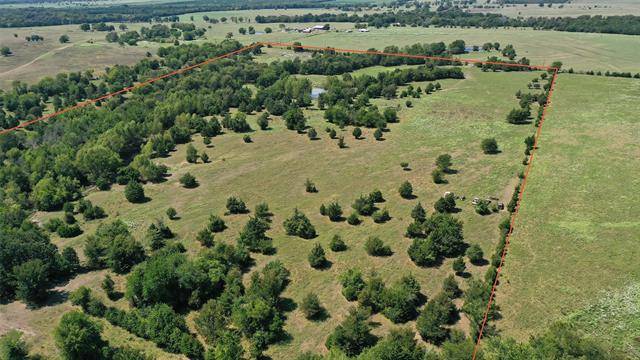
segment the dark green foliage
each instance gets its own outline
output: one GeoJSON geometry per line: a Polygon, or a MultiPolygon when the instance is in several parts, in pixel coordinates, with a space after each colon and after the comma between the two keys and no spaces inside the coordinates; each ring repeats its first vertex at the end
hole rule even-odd
{"type": "Polygon", "coordinates": [[[435,163],[437,168],[441,170],[446,173],[450,171],[450,168],[452,164],[452,157],[448,154],[442,154],[437,157],[437,158],[435,163]]]}
{"type": "Polygon", "coordinates": [[[187,172],[188,173],[186,173],[180,177],[179,182],[186,188],[194,188],[198,186],[198,183],[195,177],[191,174],[187,172]]]}
{"type": "Polygon", "coordinates": [[[330,243],[330,249],[335,252],[339,252],[347,250],[347,246],[341,237],[342,236],[335,234],[330,243]]]}
{"type": "Polygon", "coordinates": [[[529,108],[523,108],[525,109],[520,108],[522,109],[512,109],[507,116],[507,122],[511,123],[512,124],[519,124],[526,123],[528,120],[530,116],[530,112],[529,108]]]}
{"type": "Polygon", "coordinates": [[[355,139],[360,139],[360,138],[362,135],[362,131],[359,127],[355,127],[352,133],[355,139]]]}
{"type": "Polygon", "coordinates": [[[208,228],[211,232],[215,233],[224,231],[227,227],[224,221],[221,217],[212,214],[211,216],[210,214],[208,228]]]}
{"type": "Polygon", "coordinates": [[[369,236],[365,243],[365,250],[369,255],[374,256],[391,256],[392,252],[389,246],[385,245],[383,241],[379,237],[375,236],[369,236]]]}
{"type": "Polygon", "coordinates": [[[449,275],[443,282],[442,290],[444,294],[445,294],[451,299],[459,297],[462,293],[456,280],[454,276],[455,275],[449,275]]]}
{"type": "Polygon", "coordinates": [[[478,264],[482,261],[483,257],[483,252],[479,245],[475,244],[473,244],[467,249],[465,253],[469,259],[469,261],[473,264],[478,264]]]}
{"type": "Polygon", "coordinates": [[[287,235],[297,236],[306,239],[310,239],[316,237],[316,232],[314,227],[306,216],[296,208],[292,216],[284,221],[283,225],[286,231],[287,235]]]}
{"type": "Polygon", "coordinates": [[[401,328],[397,329],[393,328],[385,338],[374,346],[364,351],[358,358],[362,360],[425,360],[425,353],[430,354],[425,348],[417,343],[414,332],[407,328],[401,328]]]}
{"type": "Polygon", "coordinates": [[[499,152],[497,141],[493,138],[487,138],[482,140],[481,144],[481,148],[485,154],[495,154],[499,152]]]}
{"type": "Polygon", "coordinates": [[[326,345],[328,349],[336,348],[342,351],[345,355],[353,357],[358,355],[365,349],[374,345],[376,341],[375,336],[371,334],[371,325],[368,320],[369,313],[363,309],[351,308],[348,315],[345,319],[332,333],[326,341],[326,345]]]}
{"type": "Polygon", "coordinates": [[[327,264],[327,260],[325,256],[325,251],[319,243],[316,243],[308,255],[308,259],[309,263],[312,268],[322,268],[327,264]]]}
{"type": "Polygon", "coordinates": [[[22,338],[22,333],[16,330],[11,330],[6,333],[0,337],[0,359],[7,360],[28,360],[29,347],[26,343],[22,338]]]}
{"type": "Polygon", "coordinates": [[[129,202],[134,203],[140,203],[144,202],[146,198],[143,187],[140,183],[135,181],[130,181],[126,186],[124,192],[126,198],[129,202]]]}
{"type": "Polygon", "coordinates": [[[423,207],[420,202],[412,209],[411,215],[412,219],[413,219],[417,222],[424,222],[426,219],[426,211],[423,207]]]}
{"type": "Polygon", "coordinates": [[[201,245],[208,248],[213,246],[214,244],[214,235],[207,229],[201,229],[196,236],[196,240],[201,243],[201,245]]]}
{"type": "Polygon", "coordinates": [[[144,249],[141,244],[134,239],[131,235],[118,235],[113,239],[108,248],[106,256],[106,263],[111,269],[117,273],[126,273],[136,264],[142,262],[145,258],[145,254],[144,249]]]}
{"type": "Polygon", "coordinates": [[[382,130],[378,128],[374,132],[374,138],[378,141],[384,140],[383,139],[383,134],[382,130]]]}
{"type": "Polygon", "coordinates": [[[250,217],[249,219],[240,233],[237,241],[239,245],[246,248],[251,251],[264,253],[268,253],[272,250],[271,239],[267,237],[265,233],[269,228],[269,224],[260,218],[254,217],[250,217]]]}
{"type": "Polygon", "coordinates": [[[86,315],[77,311],[72,311],[63,315],[54,331],[55,342],[61,352],[64,359],[71,360],[76,360],[95,359],[101,352],[102,347],[107,344],[102,338],[100,333],[101,329],[100,325],[92,320],[86,315]]]}
{"type": "Polygon", "coordinates": [[[416,325],[418,331],[424,340],[436,344],[442,343],[448,337],[448,331],[444,326],[452,322],[456,313],[456,309],[454,304],[446,293],[440,293],[426,304],[417,320],[416,325]]]}
{"type": "Polygon", "coordinates": [[[385,200],[381,191],[377,189],[373,191],[369,194],[369,199],[375,203],[381,203],[385,201],[385,200]]]}
{"type": "Polygon", "coordinates": [[[360,223],[361,222],[356,213],[352,213],[348,216],[347,221],[347,223],[351,225],[359,225],[360,223]]]}
{"type": "Polygon", "coordinates": [[[463,258],[462,257],[458,257],[453,261],[452,266],[453,269],[456,274],[457,275],[461,275],[465,272],[466,268],[466,266],[463,258]]]}
{"type": "Polygon", "coordinates": [[[171,207],[166,210],[166,214],[169,219],[172,220],[176,219],[177,213],[177,211],[172,207],[171,207]]]}
{"type": "MultiPolygon", "coordinates": [[[[491,288],[491,284],[486,284],[481,281],[472,278],[468,281],[468,285],[463,297],[464,303],[461,310],[466,314],[470,321],[471,325],[471,337],[476,338],[487,308],[487,304],[490,294],[491,288]]],[[[488,315],[488,320],[493,320],[497,314],[497,310],[494,303],[491,308],[488,315]]],[[[485,331],[490,332],[493,330],[488,326],[485,331]]]]}
{"type": "Polygon", "coordinates": [[[444,177],[445,172],[438,168],[437,168],[433,170],[431,174],[433,179],[434,183],[439,184],[445,183],[447,182],[444,177]]]}
{"type": "Polygon", "coordinates": [[[357,299],[359,292],[364,288],[365,284],[361,274],[360,270],[353,268],[349,269],[340,276],[340,282],[342,286],[342,293],[345,298],[349,301],[353,301],[357,299]]]}
{"type": "Polygon", "coordinates": [[[219,340],[215,343],[213,347],[208,350],[205,356],[205,360],[240,360],[244,359],[244,350],[242,346],[240,335],[234,331],[223,331],[219,337],[219,340]]]}
{"type": "Polygon", "coordinates": [[[368,196],[359,195],[361,196],[353,202],[352,208],[360,215],[365,216],[369,216],[373,214],[376,209],[374,202],[372,198],[368,196]]]}
{"type": "Polygon", "coordinates": [[[328,217],[332,221],[340,221],[343,219],[342,216],[343,212],[341,207],[337,202],[333,202],[326,206],[324,215],[328,217]]]}
{"type": "Polygon", "coordinates": [[[243,138],[243,142],[246,143],[252,143],[252,137],[251,139],[250,135],[244,135],[243,138]]]}
{"type": "Polygon", "coordinates": [[[413,193],[413,189],[411,183],[408,181],[404,181],[401,185],[398,190],[401,197],[407,199],[411,199],[414,197],[413,193]]]}
{"type": "Polygon", "coordinates": [[[324,310],[321,305],[318,296],[314,293],[308,293],[303,299],[301,303],[300,308],[306,318],[310,320],[316,319],[323,314],[324,310]]]}
{"type": "Polygon", "coordinates": [[[261,130],[266,130],[269,128],[269,124],[268,120],[269,118],[269,114],[268,112],[264,112],[258,117],[257,122],[257,123],[261,130]]]}
{"type": "Polygon", "coordinates": [[[390,287],[386,288],[383,293],[383,302],[384,306],[382,313],[394,323],[403,323],[414,318],[417,313],[417,308],[420,302],[420,286],[417,281],[412,275],[402,277],[399,282],[390,287]]]}
{"type": "Polygon", "coordinates": [[[72,238],[82,234],[82,230],[80,228],[78,224],[74,224],[70,225],[66,224],[60,224],[62,225],[58,226],[57,231],[58,235],[63,238],[72,238]]]}
{"type": "Polygon", "coordinates": [[[188,144],[186,150],[186,158],[187,162],[192,163],[196,163],[198,159],[198,156],[196,148],[191,144],[188,144]]]}
{"type": "Polygon", "coordinates": [[[203,163],[209,163],[209,157],[207,153],[205,152],[203,152],[200,156],[201,159],[203,163]]]}
{"type": "Polygon", "coordinates": [[[346,144],[344,140],[344,138],[342,135],[338,137],[338,147],[342,149],[342,148],[346,148],[346,144]]]}
{"type": "Polygon", "coordinates": [[[411,244],[408,249],[408,254],[411,259],[416,265],[421,266],[433,266],[440,256],[438,248],[432,239],[425,239],[416,237],[411,244]]]}
{"type": "Polygon", "coordinates": [[[15,286],[15,294],[17,298],[30,305],[36,305],[40,303],[46,298],[49,278],[49,272],[46,263],[42,260],[38,259],[34,259],[25,262],[17,266],[13,269],[14,282],[15,286]]]}
{"type": "Polygon", "coordinates": [[[411,223],[410,223],[407,228],[405,234],[406,237],[411,238],[421,238],[425,237],[424,231],[422,223],[418,222],[419,221],[415,221],[411,223]]]}
{"type": "Polygon", "coordinates": [[[61,255],[61,267],[64,273],[69,274],[73,274],[77,273],[80,268],[80,263],[79,258],[76,251],[71,247],[67,246],[62,250],[61,255]]]}
{"type": "Polygon", "coordinates": [[[101,287],[105,292],[108,298],[113,300],[114,299],[116,294],[115,287],[115,283],[109,274],[107,274],[103,280],[101,284],[101,287]]]}
{"type": "Polygon", "coordinates": [[[307,179],[306,178],[305,185],[305,191],[309,193],[315,193],[318,191],[315,185],[311,180],[307,179]]]}
{"type": "Polygon", "coordinates": [[[309,139],[313,140],[317,139],[317,132],[314,128],[310,128],[307,132],[307,137],[308,135],[309,139]]]}
{"type": "Polygon", "coordinates": [[[507,210],[512,213],[515,212],[516,207],[517,209],[520,193],[520,183],[519,183],[514,190],[512,197],[510,201],[507,205],[507,210]]]}
{"type": "Polygon", "coordinates": [[[195,324],[199,334],[203,336],[208,345],[214,345],[225,336],[226,329],[231,319],[229,317],[229,311],[223,302],[212,299],[205,303],[195,319],[195,324]]]}
{"type": "Polygon", "coordinates": [[[490,202],[491,201],[484,199],[482,199],[478,201],[478,202],[475,206],[475,211],[480,215],[487,215],[491,213],[491,209],[489,208],[490,202]]]}
{"type": "Polygon", "coordinates": [[[227,198],[227,200],[226,207],[228,211],[227,214],[244,214],[249,212],[247,207],[245,203],[241,199],[234,196],[227,198]]]}
{"type": "Polygon", "coordinates": [[[329,131],[329,135],[331,139],[335,139],[337,137],[337,133],[336,133],[335,129],[331,128],[329,131]]]}
{"type": "Polygon", "coordinates": [[[375,223],[384,223],[390,220],[391,218],[387,209],[382,209],[375,211],[372,217],[375,223]]]}
{"type": "Polygon", "coordinates": [[[306,127],[306,119],[301,109],[297,107],[292,107],[287,110],[283,115],[283,119],[288,130],[296,130],[300,132],[304,131],[306,127]]]}
{"type": "Polygon", "coordinates": [[[457,207],[456,209],[455,197],[454,195],[450,193],[439,199],[438,199],[434,205],[434,209],[439,213],[450,213],[456,211],[457,207]]]}

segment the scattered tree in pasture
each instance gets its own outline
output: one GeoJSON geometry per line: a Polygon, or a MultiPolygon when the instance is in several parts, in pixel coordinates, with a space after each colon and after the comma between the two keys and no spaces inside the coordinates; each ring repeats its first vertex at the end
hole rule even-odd
{"type": "Polygon", "coordinates": [[[320,302],[318,297],[315,293],[311,293],[306,294],[302,301],[300,307],[306,319],[311,320],[317,319],[321,316],[324,310],[320,302]]]}
{"type": "Polygon", "coordinates": [[[340,235],[336,234],[332,239],[330,242],[330,249],[335,252],[339,252],[344,251],[348,248],[344,241],[340,235]]]}
{"type": "Polygon", "coordinates": [[[296,208],[292,216],[284,221],[283,225],[286,231],[287,235],[296,236],[306,239],[310,239],[316,237],[316,232],[314,227],[304,213],[303,213],[296,208]]]}
{"type": "Polygon", "coordinates": [[[453,269],[456,274],[457,275],[461,276],[465,271],[466,270],[466,266],[463,258],[462,257],[458,257],[453,261],[452,266],[453,269]]]}
{"type": "Polygon", "coordinates": [[[390,247],[383,242],[379,237],[375,236],[371,236],[366,239],[365,245],[365,250],[369,255],[374,256],[388,256],[392,255],[392,251],[390,247]]]}
{"type": "Polygon", "coordinates": [[[497,141],[493,138],[487,138],[482,140],[481,144],[481,148],[485,154],[494,154],[498,153],[498,146],[497,141]]]}
{"type": "Polygon", "coordinates": [[[414,197],[413,192],[413,188],[410,182],[406,181],[401,184],[401,185],[398,190],[401,197],[405,199],[411,199],[414,197]]]}
{"type": "Polygon", "coordinates": [[[179,181],[183,186],[184,187],[189,189],[194,188],[198,186],[198,183],[196,179],[192,174],[187,172],[188,173],[186,173],[180,177],[179,181]]]}
{"type": "Polygon", "coordinates": [[[308,258],[309,263],[312,268],[321,268],[325,266],[327,262],[324,250],[320,244],[316,243],[309,253],[308,258]]]}

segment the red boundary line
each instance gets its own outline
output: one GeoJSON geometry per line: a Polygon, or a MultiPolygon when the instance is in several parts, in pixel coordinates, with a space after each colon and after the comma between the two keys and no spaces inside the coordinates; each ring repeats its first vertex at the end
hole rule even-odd
{"type": "Polygon", "coordinates": [[[484,64],[524,68],[539,70],[553,71],[549,92],[543,110],[534,140],[533,149],[529,157],[528,162],[518,195],[518,201],[514,211],[511,216],[509,229],[505,239],[505,245],[501,254],[501,258],[491,290],[487,305],[473,352],[472,359],[475,360],[487,321],[489,312],[494,301],[499,279],[505,260],[514,226],[527,183],[528,176],[531,170],[548,107],[551,103],[551,99],[557,78],[559,69],[550,66],[528,65],[513,63],[484,61],[477,59],[467,59],[456,57],[445,57],[407,54],[403,53],[386,53],[381,51],[350,49],[302,45],[297,45],[292,43],[274,42],[259,42],[234,51],[208,59],[202,62],[188,66],[102,96],[97,98],[86,100],[75,105],[30,121],[24,122],[13,128],[1,130],[0,135],[8,133],[28,126],[32,124],[52,118],[70,111],[124,93],[143,87],[162,79],[174,76],[224,58],[261,46],[295,48],[319,51],[330,51],[340,53],[350,53],[401,57],[430,60],[458,62],[468,64],[484,64]]]}

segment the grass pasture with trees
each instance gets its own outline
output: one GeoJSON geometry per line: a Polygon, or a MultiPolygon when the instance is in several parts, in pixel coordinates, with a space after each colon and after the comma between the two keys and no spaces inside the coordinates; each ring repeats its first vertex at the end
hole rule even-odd
{"type": "MultiPolygon", "coordinates": [[[[341,294],[340,276],[351,268],[359,268],[367,282],[374,271],[387,288],[395,289],[399,281],[412,275],[421,288],[420,293],[430,299],[439,293],[445,278],[453,273],[453,257],[426,267],[416,266],[407,253],[412,240],[405,236],[414,209],[419,202],[430,218],[435,212],[433,205],[446,191],[458,195],[454,217],[462,222],[465,244],[479,246],[488,260],[501,236],[497,225],[509,215],[507,211],[480,216],[470,201],[475,197],[493,197],[506,204],[510,199],[522,167],[523,139],[534,132],[534,124],[510,125],[505,119],[510,110],[519,106],[515,93],[529,91],[527,84],[544,72],[484,72],[474,66],[463,66],[464,79],[440,79],[440,90],[411,97],[413,106],[406,108],[404,97],[373,98],[369,101],[380,109],[397,108],[398,123],[389,123],[383,141],[375,140],[374,129],[363,128],[358,141],[352,136],[353,126],[338,127],[324,120],[325,112],[314,103],[302,111],[307,127],[318,129],[315,141],[299,131],[287,129],[287,122],[280,116],[270,116],[267,130],[259,130],[260,111],[245,116],[250,133],[227,130],[222,136],[214,136],[208,146],[200,134],[193,134],[191,143],[178,145],[165,157],[158,157],[153,163],[166,166],[169,176],[163,181],[145,184],[143,194],[127,202],[124,190],[131,185],[112,185],[109,191],[88,191],[85,198],[106,211],[107,218],[87,221],[77,216],[84,235],[68,238],[52,235],[53,242],[60,247],[71,246],[81,254],[82,261],[86,261],[85,244],[102,224],[121,220],[134,238],[146,247],[160,247],[178,243],[184,245],[190,257],[196,257],[210,242],[199,233],[210,224],[210,217],[215,214],[224,220],[224,225],[213,233],[213,244],[235,244],[258,203],[266,203],[269,209],[260,218],[270,220],[267,235],[273,249],[251,254],[256,263],[244,277],[246,287],[251,276],[278,259],[290,273],[288,284],[281,295],[286,304],[284,330],[289,340],[275,342],[265,352],[276,359],[288,359],[292,349],[325,353],[325,338],[316,334],[330,334],[347,316],[351,305],[341,294]],[[317,236],[288,236],[282,224],[293,214],[295,208],[311,222],[317,236]],[[372,216],[358,216],[360,224],[345,220],[353,211],[351,205],[362,195],[366,196],[375,191],[378,211],[372,216]],[[297,306],[310,291],[317,295],[326,315],[311,322],[297,306]],[[446,182],[436,185],[429,176],[436,167],[436,158],[449,153],[452,165],[444,166],[446,182]],[[387,249],[382,256],[369,256],[364,247],[371,234],[375,234],[387,249]],[[311,267],[307,256],[318,243],[323,247],[326,259],[320,267],[311,267]],[[497,138],[501,153],[486,156],[480,148],[481,140],[488,137],[497,138]],[[321,205],[338,203],[344,212],[333,220],[319,212],[321,205]],[[346,251],[328,251],[336,234],[346,243],[346,251]],[[412,194],[403,199],[397,190],[405,180],[411,184],[412,194]],[[195,179],[196,187],[182,185],[186,173],[195,179]],[[179,217],[172,220],[165,214],[168,208],[175,209],[179,217]],[[205,163],[192,155],[208,152],[209,161],[205,163]],[[317,192],[306,192],[306,180],[312,181],[317,192]],[[334,140],[324,131],[327,127],[337,132],[334,140]],[[343,149],[335,144],[341,136],[346,140],[343,149]],[[155,235],[169,226],[169,236],[155,235]],[[411,165],[401,168],[398,159],[411,165]],[[252,142],[242,141],[249,133],[252,142]]],[[[28,337],[29,341],[44,352],[54,351],[53,340],[43,319],[25,315],[25,327],[38,336],[28,337]]],[[[484,278],[487,262],[469,263],[465,256],[466,268],[456,276],[463,290],[467,288],[465,277],[484,278]]],[[[106,304],[122,310],[131,308],[124,297],[112,299],[92,285],[94,293],[106,304]]],[[[398,326],[380,313],[371,318],[382,325],[372,331],[381,337],[398,326]]],[[[49,323],[56,322],[69,304],[46,306],[49,323]]],[[[415,94],[418,87],[426,89],[431,82],[422,81],[399,86],[397,94],[407,90],[415,94]]],[[[3,309],[5,319],[14,319],[27,309],[12,305],[3,309]]],[[[113,344],[130,343],[117,331],[105,331],[104,336],[113,344]]],[[[44,223],[61,216],[62,212],[38,212],[34,220],[44,223]]],[[[102,282],[102,277],[91,271],[77,278],[88,285],[102,282]]],[[[463,313],[451,326],[467,334],[471,331],[463,313]]],[[[129,275],[112,274],[117,290],[123,292],[129,275]]],[[[232,109],[228,127],[243,119],[236,109],[232,109]]],[[[368,69],[369,75],[392,71],[394,66],[368,69]]],[[[401,315],[412,327],[414,316],[401,315]]],[[[191,321],[199,315],[196,310],[186,316],[191,321]]],[[[319,74],[316,80],[321,84],[328,79],[319,74]]],[[[133,243],[128,251],[137,252],[133,243]]],[[[416,66],[400,66],[406,70],[416,66]]]]}

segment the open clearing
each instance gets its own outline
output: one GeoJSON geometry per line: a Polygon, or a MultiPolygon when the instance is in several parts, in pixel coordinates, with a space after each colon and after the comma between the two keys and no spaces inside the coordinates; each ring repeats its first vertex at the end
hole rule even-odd
{"type": "Polygon", "coordinates": [[[635,0],[573,0],[564,4],[553,4],[552,8],[546,5],[542,7],[535,3],[531,4],[511,5],[502,7],[476,8],[472,8],[470,12],[499,13],[511,17],[556,17],[560,16],[567,17],[574,17],[586,15],[592,16],[597,15],[609,16],[618,15],[635,15],[640,14],[640,3],[635,0]]]}
{"type": "Polygon", "coordinates": [[[634,80],[564,75],[559,76],[558,83],[542,134],[540,145],[519,214],[497,296],[503,317],[498,326],[506,334],[523,340],[556,319],[571,318],[590,334],[610,341],[630,353],[640,354],[636,331],[639,319],[637,285],[640,280],[640,268],[636,265],[640,252],[640,224],[637,210],[640,199],[638,173],[640,166],[640,122],[637,115],[640,109],[637,99],[640,92],[640,82],[634,80]]]}
{"type": "MultiPolygon", "coordinates": [[[[506,203],[510,197],[521,165],[524,138],[533,132],[532,125],[510,125],[504,121],[506,113],[518,104],[514,95],[517,90],[526,91],[526,83],[540,73],[484,73],[470,66],[466,71],[467,79],[441,81],[444,90],[413,100],[414,106],[408,109],[402,105],[399,124],[392,124],[383,142],[374,141],[371,130],[365,130],[363,140],[354,140],[348,127],[344,132],[348,147],[342,150],[322,131],[327,124],[319,110],[308,110],[309,124],[319,130],[321,140],[311,141],[305,136],[285,129],[279,119],[273,121],[272,130],[253,132],[251,144],[242,143],[241,134],[228,134],[214,138],[213,147],[206,149],[213,162],[206,164],[190,164],[185,161],[185,146],[181,145],[170,157],[159,161],[168,165],[172,175],[166,183],[144,186],[151,202],[135,205],[125,202],[122,186],[115,186],[111,191],[90,193],[87,198],[105,209],[110,216],[104,222],[120,218],[132,227],[136,238],[141,239],[147,226],[157,218],[162,218],[166,209],[171,206],[177,209],[180,219],[167,223],[192,254],[202,248],[195,240],[196,233],[205,226],[210,214],[222,214],[228,195],[238,195],[252,208],[259,202],[266,201],[275,215],[270,235],[278,252],[272,256],[255,255],[258,270],[269,260],[280,259],[291,272],[291,282],[283,295],[297,303],[310,291],[318,293],[331,318],[322,322],[308,322],[297,309],[288,313],[285,329],[293,338],[290,342],[270,347],[269,354],[276,359],[285,359],[295,350],[323,352],[326,337],[344,317],[350,305],[340,293],[338,275],[348,268],[356,266],[366,272],[376,270],[388,284],[409,273],[417,276],[427,297],[437,294],[445,276],[451,273],[451,258],[437,268],[418,268],[409,258],[406,252],[411,240],[403,237],[412,207],[419,201],[432,213],[432,204],[447,190],[466,197],[466,201],[457,201],[461,212],[455,216],[463,220],[466,243],[480,245],[486,254],[491,254],[499,237],[497,224],[508,215],[504,212],[483,217],[474,212],[471,200],[474,196],[495,196],[506,203]],[[354,198],[379,188],[387,201],[382,206],[389,210],[392,220],[384,224],[375,224],[369,217],[358,227],[343,223],[333,223],[317,212],[321,204],[336,200],[348,211],[354,198]],[[342,235],[350,249],[342,253],[327,252],[332,266],[323,272],[309,267],[306,255],[316,241],[326,248],[334,234],[342,235]],[[284,235],[282,222],[296,207],[306,212],[320,236],[312,241],[284,235]],[[435,185],[430,176],[436,156],[442,153],[451,153],[457,174],[448,175],[449,184],[435,185]],[[364,242],[374,232],[393,248],[394,255],[384,258],[368,257],[363,248],[364,242]],[[482,155],[479,144],[484,137],[496,137],[502,151],[499,155],[482,155]],[[176,180],[186,172],[192,172],[200,182],[200,187],[191,190],[182,188],[176,180]],[[397,188],[404,179],[412,182],[417,200],[400,199],[397,188]],[[316,194],[304,193],[304,181],[308,178],[314,181],[319,190],[316,194]],[[398,164],[407,160],[412,170],[404,171],[398,164]]],[[[225,216],[229,229],[215,237],[217,241],[234,242],[248,215],[225,216]]],[[[38,336],[29,338],[39,346],[53,348],[49,330],[32,323],[38,336]]],[[[86,234],[70,240],[53,239],[57,244],[81,247],[84,237],[93,232],[98,223],[82,224],[86,234]]],[[[383,335],[393,325],[380,314],[373,318],[382,324],[375,332],[383,335]]],[[[375,103],[381,106],[404,104],[404,99],[386,100],[376,98],[375,103]]],[[[65,305],[56,305],[50,315],[51,322],[61,315],[65,305]]],[[[470,266],[469,273],[481,277],[486,266],[470,266]]],[[[206,150],[198,135],[193,140],[199,151],[206,150]]],[[[365,70],[370,73],[390,68],[374,68],[365,70]]],[[[48,213],[46,217],[59,216],[59,213],[48,213]]],[[[456,326],[463,328],[465,321],[461,320],[456,326]]],[[[126,306],[125,300],[119,300],[120,306],[126,306]]],[[[116,334],[117,341],[124,341],[116,334]]]]}

